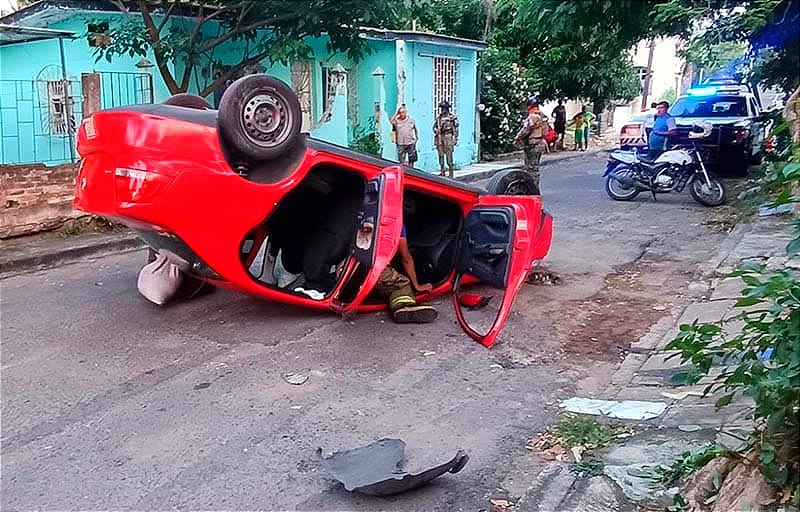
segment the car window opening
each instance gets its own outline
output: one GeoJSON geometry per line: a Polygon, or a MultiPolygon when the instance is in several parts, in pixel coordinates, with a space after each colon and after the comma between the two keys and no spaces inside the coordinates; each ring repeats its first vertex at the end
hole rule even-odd
{"type": "MultiPolygon", "coordinates": [[[[362,177],[331,165],[325,164],[314,167],[297,187],[286,195],[266,222],[252,231],[242,244],[241,259],[249,274],[262,285],[273,287],[319,300],[326,298],[336,288],[356,236],[358,216],[365,192],[365,182],[362,177]]],[[[454,264],[463,217],[457,204],[418,191],[406,190],[404,194],[403,218],[408,242],[420,282],[440,284],[449,277],[454,264]]]]}
{"type": "Polygon", "coordinates": [[[313,168],[297,187],[287,194],[264,224],[249,234],[243,245],[242,260],[251,276],[264,285],[275,287],[318,300],[325,298],[334,288],[339,277],[341,265],[349,254],[356,230],[358,214],[361,208],[365,186],[365,180],[358,175],[324,163],[313,168]]]}

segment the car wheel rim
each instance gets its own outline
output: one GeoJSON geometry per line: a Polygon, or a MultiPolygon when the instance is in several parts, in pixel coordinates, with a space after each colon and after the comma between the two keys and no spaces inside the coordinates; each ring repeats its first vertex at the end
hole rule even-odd
{"type": "Polygon", "coordinates": [[[518,180],[511,183],[506,187],[506,191],[505,195],[535,195],[535,193],[529,185],[522,180],[518,180]]]}
{"type": "Polygon", "coordinates": [[[274,147],[283,141],[288,133],[291,122],[288,105],[282,98],[267,94],[258,94],[247,101],[242,111],[241,121],[245,132],[252,141],[263,147],[274,147]]]}

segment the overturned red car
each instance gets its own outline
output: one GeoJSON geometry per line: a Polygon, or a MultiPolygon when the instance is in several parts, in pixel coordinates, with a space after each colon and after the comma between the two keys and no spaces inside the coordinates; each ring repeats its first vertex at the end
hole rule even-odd
{"type": "Polygon", "coordinates": [[[152,248],[166,254],[186,277],[266,299],[343,313],[384,309],[387,304],[373,303],[369,296],[383,269],[391,263],[404,228],[420,282],[433,283],[433,291],[416,297],[421,300],[453,291],[456,316],[467,334],[487,347],[493,344],[533,263],[547,255],[552,237],[552,218],[543,210],[539,194],[526,172],[514,168],[498,172],[485,190],[308,137],[300,132],[301,116],[298,100],[286,83],[265,75],[251,75],[234,82],[225,93],[218,111],[207,108],[201,98],[182,95],[160,105],[136,105],[97,112],[83,121],[77,135],[78,151],[82,158],[76,184],[75,208],[127,224],[152,248]],[[458,298],[465,285],[476,282],[504,290],[494,321],[480,331],[468,324],[458,298]]]}

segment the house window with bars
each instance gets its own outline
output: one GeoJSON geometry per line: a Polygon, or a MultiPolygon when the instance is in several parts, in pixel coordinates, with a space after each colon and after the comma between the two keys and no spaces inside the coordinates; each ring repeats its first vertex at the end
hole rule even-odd
{"type": "Polygon", "coordinates": [[[312,78],[311,69],[311,63],[308,61],[298,61],[291,64],[291,76],[292,88],[296,94],[300,104],[302,119],[302,131],[307,132],[311,129],[313,122],[312,78]]]}
{"type": "Polygon", "coordinates": [[[335,99],[337,86],[337,81],[334,76],[334,68],[323,65],[322,70],[322,80],[323,102],[322,106],[324,111],[326,112],[333,107],[332,103],[335,99]]]}
{"type": "Polygon", "coordinates": [[[453,111],[455,111],[456,101],[457,66],[458,62],[456,59],[444,57],[434,57],[433,96],[435,110],[442,101],[448,101],[453,107],[453,111]]]}
{"type": "Polygon", "coordinates": [[[49,120],[49,126],[51,135],[67,135],[75,132],[75,121],[73,104],[74,100],[72,93],[72,86],[71,82],[63,80],[47,81],[49,120]]]}

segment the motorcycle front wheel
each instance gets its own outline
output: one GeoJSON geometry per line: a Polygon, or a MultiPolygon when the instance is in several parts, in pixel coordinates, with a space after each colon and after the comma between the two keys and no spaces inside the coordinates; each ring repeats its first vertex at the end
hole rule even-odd
{"type": "Polygon", "coordinates": [[[619,201],[629,201],[635,198],[641,190],[634,184],[624,184],[620,182],[619,177],[628,177],[633,181],[633,171],[627,166],[619,166],[605,177],[605,190],[608,196],[614,200],[619,201]]]}
{"type": "Polygon", "coordinates": [[[710,185],[706,182],[705,177],[701,174],[696,174],[692,179],[689,185],[689,190],[692,197],[700,204],[711,207],[718,206],[725,202],[727,195],[727,191],[725,185],[719,177],[710,172],[708,173],[710,185]]]}

